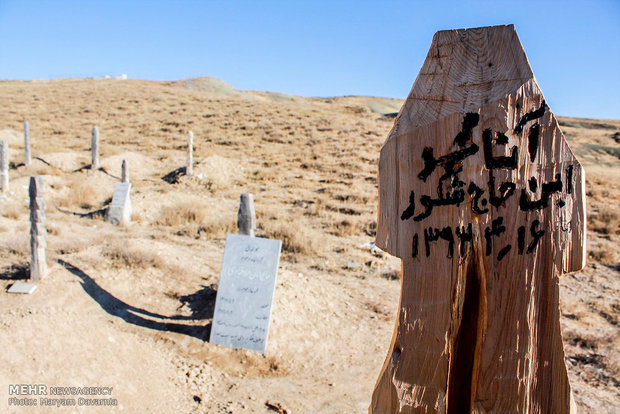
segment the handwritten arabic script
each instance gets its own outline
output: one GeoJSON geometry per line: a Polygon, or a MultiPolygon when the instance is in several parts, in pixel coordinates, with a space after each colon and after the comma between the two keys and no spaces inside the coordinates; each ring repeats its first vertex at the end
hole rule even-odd
{"type": "Polygon", "coordinates": [[[574,184],[573,165],[550,166],[554,171],[552,180],[540,182],[533,172],[538,171],[536,167],[522,168],[525,163],[534,164],[540,160],[541,120],[549,110],[543,99],[540,105],[521,116],[512,130],[498,130],[480,125],[481,115],[475,112],[465,114],[462,123],[462,128],[454,137],[451,151],[444,154],[435,154],[435,149],[429,146],[422,148],[419,156],[422,166],[414,178],[424,183],[431,183],[430,177],[437,177],[436,186],[431,186],[432,191],[417,194],[413,189],[410,193],[408,205],[399,213],[401,222],[413,221],[422,225],[421,230],[413,234],[411,242],[411,255],[414,259],[420,255],[431,256],[434,243],[442,241],[446,243],[446,256],[451,259],[456,254],[463,256],[467,250],[467,243],[472,243],[473,237],[472,224],[436,227],[431,224],[425,227],[425,222],[431,218],[438,209],[453,206],[471,209],[472,217],[486,216],[493,208],[497,212],[489,222],[483,233],[486,256],[497,250],[496,260],[500,261],[513,249],[520,255],[531,254],[548,230],[543,227],[539,219],[533,217],[527,224],[518,226],[514,242],[493,248],[494,239],[507,231],[506,211],[500,211],[512,197],[518,197],[518,210],[522,213],[544,210],[553,205],[554,211],[559,211],[566,206],[565,197],[573,194],[574,184]],[[482,161],[487,174],[487,182],[465,181],[463,171],[469,159],[474,156],[482,161]],[[525,177],[524,184],[515,181],[517,177],[522,177],[523,172],[530,172],[531,176],[525,177]],[[501,173],[512,170],[512,179],[500,179],[501,173]],[[477,127],[483,129],[478,134],[480,141],[474,142],[474,131],[477,127]],[[520,152],[521,143],[526,143],[527,148],[520,152]]]}
{"type": "Polygon", "coordinates": [[[233,348],[243,348],[265,353],[266,346],[281,245],[280,241],[261,238],[229,234],[227,237],[219,284],[211,333],[210,342],[233,348]]]}

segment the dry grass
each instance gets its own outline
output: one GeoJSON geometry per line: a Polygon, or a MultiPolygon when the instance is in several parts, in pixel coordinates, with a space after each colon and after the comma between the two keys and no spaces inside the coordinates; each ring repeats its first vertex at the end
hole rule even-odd
{"type": "Polygon", "coordinates": [[[202,237],[209,238],[223,238],[228,233],[236,232],[236,216],[224,214],[220,212],[215,212],[207,206],[199,201],[183,201],[171,206],[165,207],[156,221],[156,224],[173,227],[185,226],[176,233],[179,235],[192,236],[198,238],[202,237]]]}
{"type": "Polygon", "coordinates": [[[154,252],[150,250],[146,250],[134,247],[130,247],[119,241],[104,245],[102,255],[107,259],[109,264],[114,268],[145,269],[151,268],[162,269],[167,267],[165,260],[154,252]]]}
{"type": "Polygon", "coordinates": [[[57,205],[61,207],[69,207],[73,208],[78,207],[84,209],[91,209],[100,205],[101,201],[100,196],[94,184],[90,183],[89,181],[78,178],[72,178],[68,186],[70,191],[67,197],[62,197],[57,201],[57,205]]]}
{"type": "Polygon", "coordinates": [[[589,215],[588,220],[588,228],[596,232],[607,235],[620,234],[620,215],[609,206],[605,206],[597,213],[589,215]]]}
{"type": "Polygon", "coordinates": [[[62,236],[64,233],[63,228],[54,223],[50,223],[47,225],[47,229],[46,229],[48,234],[56,236],[62,236]]]}
{"type": "Polygon", "coordinates": [[[3,217],[4,216],[9,219],[16,220],[17,220],[21,217],[22,213],[22,212],[18,205],[12,204],[8,205],[4,205],[1,211],[3,217]]]}
{"type": "Polygon", "coordinates": [[[25,233],[21,235],[16,235],[5,237],[0,241],[0,257],[10,257],[13,259],[18,258],[23,260],[29,258],[30,249],[29,242],[29,235],[25,233]]]}
{"type": "Polygon", "coordinates": [[[588,253],[589,258],[595,261],[604,265],[611,266],[617,265],[616,255],[614,249],[610,246],[606,244],[603,244],[591,249],[588,253]]]}
{"type": "Polygon", "coordinates": [[[335,222],[332,231],[333,234],[339,237],[349,237],[355,235],[359,235],[361,232],[361,228],[356,224],[358,223],[348,219],[345,219],[340,221],[335,222]]]}
{"type": "Polygon", "coordinates": [[[197,235],[199,236],[203,235],[208,238],[224,238],[228,233],[232,233],[236,232],[237,228],[236,218],[226,217],[221,218],[212,216],[199,225],[197,229],[197,235]]]}
{"type": "Polygon", "coordinates": [[[265,237],[282,241],[282,250],[289,253],[308,255],[316,255],[321,253],[324,242],[323,237],[309,226],[297,223],[280,223],[267,221],[260,225],[261,229],[261,235],[265,237]]]}
{"type": "Polygon", "coordinates": [[[203,223],[207,218],[209,214],[209,211],[206,205],[189,201],[183,201],[171,206],[165,207],[156,221],[156,224],[167,226],[174,226],[198,223],[203,223]]]}

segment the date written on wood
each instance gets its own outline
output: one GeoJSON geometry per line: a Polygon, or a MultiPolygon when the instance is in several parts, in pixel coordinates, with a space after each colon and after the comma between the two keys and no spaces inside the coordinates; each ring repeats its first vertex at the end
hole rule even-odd
{"type": "MultiPolygon", "coordinates": [[[[527,147],[526,162],[534,163],[537,158],[540,138],[540,126],[537,120],[543,117],[548,108],[544,100],[540,106],[522,116],[512,132],[508,131],[501,132],[486,128],[481,133],[482,142],[478,145],[473,139],[473,131],[480,123],[479,113],[465,113],[461,129],[454,138],[453,145],[457,150],[438,156],[432,147],[426,147],[421,151],[422,169],[415,178],[425,182],[438,169],[439,177],[435,195],[427,194],[418,195],[411,190],[408,206],[400,214],[401,221],[423,222],[433,214],[434,209],[438,207],[467,205],[476,216],[483,216],[493,209],[499,210],[512,197],[518,197],[518,209],[523,212],[543,210],[555,202],[559,210],[566,205],[563,194],[573,194],[573,166],[569,165],[554,176],[553,180],[539,183],[536,177],[529,177],[526,184],[517,192],[517,183],[510,181],[498,182],[494,174],[499,170],[514,170],[519,168],[519,145],[509,146],[509,136],[519,138],[526,133],[525,127],[529,126],[526,139],[527,147]],[[482,150],[484,166],[488,172],[487,183],[466,182],[461,179],[464,161],[482,150]],[[503,147],[505,154],[507,145],[508,155],[494,155],[495,148],[503,147]]],[[[426,257],[430,256],[433,243],[441,240],[447,242],[447,257],[452,259],[456,244],[462,257],[466,251],[466,244],[472,241],[472,223],[465,226],[436,228],[431,226],[412,236],[412,257],[418,257],[422,249],[426,257]]],[[[517,231],[516,249],[520,255],[532,253],[545,232],[538,220],[534,220],[528,227],[520,226],[517,231]]],[[[499,216],[484,230],[485,250],[486,255],[491,255],[493,248],[493,239],[506,232],[504,217],[499,216]]],[[[512,243],[499,249],[496,260],[502,260],[512,248],[512,243]]]]}

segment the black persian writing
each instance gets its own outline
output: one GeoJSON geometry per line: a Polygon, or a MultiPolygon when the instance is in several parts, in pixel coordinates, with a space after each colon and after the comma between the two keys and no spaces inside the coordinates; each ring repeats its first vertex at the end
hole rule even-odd
{"type": "MultiPolygon", "coordinates": [[[[517,194],[517,183],[510,180],[505,181],[497,178],[499,170],[516,170],[519,166],[519,144],[510,145],[510,137],[515,137],[519,143],[527,125],[527,147],[526,162],[534,163],[539,155],[541,128],[539,121],[545,114],[548,107],[543,99],[540,106],[526,113],[521,117],[512,131],[497,131],[486,127],[481,133],[481,147],[473,141],[473,132],[480,122],[480,114],[471,112],[464,115],[461,129],[453,139],[454,150],[439,156],[431,146],[423,148],[420,155],[423,167],[416,175],[419,180],[426,182],[435,171],[440,170],[435,194],[417,194],[412,190],[409,195],[408,204],[400,215],[402,221],[422,222],[432,216],[434,209],[449,206],[459,206],[467,202],[473,214],[479,216],[489,213],[491,208],[498,210],[504,206],[511,197],[518,197],[517,208],[523,212],[538,211],[546,208],[554,201],[559,209],[565,207],[564,194],[573,194],[573,165],[556,174],[553,180],[539,183],[538,177],[529,177],[525,186],[517,194]],[[461,177],[464,162],[470,157],[478,153],[482,149],[484,166],[488,172],[488,181],[483,184],[463,181],[461,177]]],[[[434,245],[445,245],[446,257],[451,258],[456,254],[465,255],[467,243],[473,243],[472,224],[463,226],[437,228],[432,226],[424,227],[422,231],[413,235],[411,249],[413,258],[421,254],[429,257],[434,245]]],[[[500,236],[507,232],[504,216],[492,219],[489,226],[484,229],[485,254],[490,256],[493,251],[497,251],[497,260],[502,260],[513,248],[512,244],[494,246],[500,236]]],[[[524,225],[517,229],[516,251],[519,255],[532,253],[545,233],[537,219],[530,224],[529,233],[524,225]]]]}

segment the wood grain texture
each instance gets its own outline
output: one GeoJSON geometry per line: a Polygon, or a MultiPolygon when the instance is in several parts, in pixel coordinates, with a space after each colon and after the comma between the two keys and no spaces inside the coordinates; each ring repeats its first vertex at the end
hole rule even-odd
{"type": "Polygon", "coordinates": [[[492,27],[437,32],[421,71],[381,151],[379,170],[379,201],[377,246],[402,259],[403,269],[399,312],[392,343],[373,395],[370,412],[434,412],[441,413],[472,412],[571,413],[571,393],[566,372],[559,321],[558,275],[583,268],[585,261],[585,178],[583,169],[571,151],[534,78],[513,26],[492,27]]]}

